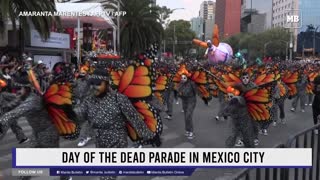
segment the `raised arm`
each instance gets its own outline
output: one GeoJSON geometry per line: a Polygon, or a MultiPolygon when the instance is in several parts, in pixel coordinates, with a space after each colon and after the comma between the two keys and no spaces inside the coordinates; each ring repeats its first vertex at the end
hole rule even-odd
{"type": "Polygon", "coordinates": [[[117,94],[117,100],[119,104],[120,109],[123,114],[128,122],[129,122],[136,131],[138,133],[139,137],[143,138],[145,140],[149,140],[153,138],[153,134],[148,128],[144,122],[140,117],[139,114],[127,97],[121,94],[117,94]]]}
{"type": "Polygon", "coordinates": [[[30,98],[24,101],[19,105],[15,108],[1,116],[0,119],[0,139],[6,133],[9,128],[11,123],[15,120],[17,120],[21,117],[28,115],[28,114],[33,112],[33,111],[38,108],[35,108],[36,105],[40,105],[40,101],[34,98],[30,98]]]}

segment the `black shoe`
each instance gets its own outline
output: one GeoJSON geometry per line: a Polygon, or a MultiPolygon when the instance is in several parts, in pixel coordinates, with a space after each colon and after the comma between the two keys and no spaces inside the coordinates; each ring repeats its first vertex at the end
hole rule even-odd
{"type": "Polygon", "coordinates": [[[224,120],[227,120],[229,118],[226,116],[224,116],[224,120]]]}
{"type": "Polygon", "coordinates": [[[29,138],[25,138],[21,140],[20,139],[19,144],[21,144],[25,143],[29,141],[29,138]]]}

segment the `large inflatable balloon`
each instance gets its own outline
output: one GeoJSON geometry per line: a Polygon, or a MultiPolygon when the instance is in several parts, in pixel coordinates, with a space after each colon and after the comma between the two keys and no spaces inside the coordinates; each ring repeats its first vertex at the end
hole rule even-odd
{"type": "Polygon", "coordinates": [[[229,60],[233,57],[233,51],[230,45],[229,44],[220,42],[218,37],[219,33],[218,27],[219,26],[215,25],[213,31],[213,37],[211,42],[210,40],[211,47],[208,47],[208,42],[204,42],[200,40],[196,39],[193,39],[193,43],[201,47],[206,48],[207,48],[208,52],[208,60],[210,63],[214,63],[225,62],[229,60]]]}

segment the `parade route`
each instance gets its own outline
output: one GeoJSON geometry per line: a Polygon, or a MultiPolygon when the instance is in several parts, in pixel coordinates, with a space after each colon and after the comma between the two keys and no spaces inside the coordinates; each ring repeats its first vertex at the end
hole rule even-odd
{"type": "MultiPolygon", "coordinates": [[[[230,121],[217,121],[213,118],[217,115],[218,102],[217,98],[211,101],[209,106],[206,106],[201,99],[198,99],[196,108],[193,116],[194,120],[195,138],[191,140],[187,139],[184,135],[184,121],[181,103],[173,105],[174,111],[172,120],[163,119],[164,129],[162,136],[162,144],[161,148],[225,148],[225,141],[231,133],[230,121]]],[[[311,105],[306,107],[306,112],[302,113],[299,109],[299,107],[295,113],[290,112],[291,105],[291,101],[287,99],[285,107],[287,124],[279,124],[275,127],[271,124],[268,132],[269,136],[259,135],[260,143],[259,148],[270,148],[280,143],[285,143],[289,137],[302,130],[313,126],[311,105]]],[[[228,179],[227,177],[240,170],[238,169],[225,169],[217,168],[215,169],[197,169],[191,177],[186,177],[182,176],[176,177],[137,177],[139,176],[131,177],[126,176],[117,178],[120,180],[199,180],[228,179]]],[[[0,143],[0,176],[2,173],[4,179],[14,180],[19,178],[15,177],[9,177],[11,174],[11,166],[12,164],[11,147],[24,147],[28,145],[19,145],[14,135],[10,129],[5,138],[0,143]]],[[[71,141],[61,140],[60,146],[64,148],[77,148],[78,141],[71,141]]],[[[19,123],[29,138],[32,132],[31,128],[25,120],[21,119],[19,123]]],[[[95,180],[99,177],[73,177],[73,180],[95,180]]],[[[48,180],[59,179],[58,177],[35,177],[34,180],[48,180]]],[[[86,148],[95,148],[92,140],[86,148]]]]}

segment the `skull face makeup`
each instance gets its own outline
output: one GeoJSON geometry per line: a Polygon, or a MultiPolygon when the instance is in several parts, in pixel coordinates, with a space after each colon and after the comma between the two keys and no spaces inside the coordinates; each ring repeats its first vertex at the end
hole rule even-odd
{"type": "Polygon", "coordinates": [[[186,75],[182,75],[181,78],[181,82],[183,83],[187,82],[188,79],[186,75]]]}
{"type": "Polygon", "coordinates": [[[94,88],[94,95],[98,97],[104,95],[107,91],[107,82],[105,81],[100,81],[100,83],[92,84],[94,88]]]}
{"type": "Polygon", "coordinates": [[[243,84],[246,85],[250,82],[250,78],[249,75],[243,75],[241,78],[243,84]]]}
{"type": "Polygon", "coordinates": [[[230,101],[234,96],[234,94],[232,93],[228,93],[227,96],[227,101],[230,101]]]}

